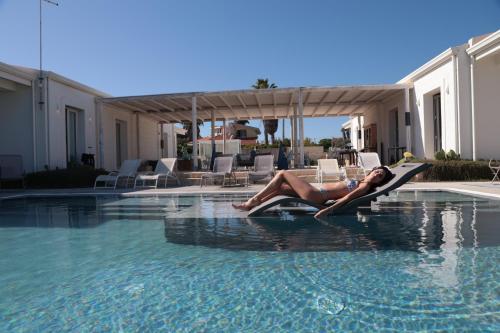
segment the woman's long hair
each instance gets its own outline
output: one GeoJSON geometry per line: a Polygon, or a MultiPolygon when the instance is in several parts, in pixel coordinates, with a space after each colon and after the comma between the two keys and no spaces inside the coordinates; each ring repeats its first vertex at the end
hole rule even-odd
{"type": "Polygon", "coordinates": [[[369,183],[372,191],[376,188],[384,185],[388,183],[394,176],[394,175],[387,166],[378,166],[378,167],[374,167],[370,173],[374,171],[379,169],[384,170],[384,177],[380,182],[376,183],[369,183]]]}

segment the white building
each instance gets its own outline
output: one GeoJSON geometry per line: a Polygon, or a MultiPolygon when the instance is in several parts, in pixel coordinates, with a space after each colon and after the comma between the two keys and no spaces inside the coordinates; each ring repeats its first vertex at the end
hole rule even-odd
{"type": "Polygon", "coordinates": [[[418,157],[433,158],[435,153],[441,149],[445,151],[453,150],[465,159],[479,159],[500,158],[500,146],[497,134],[500,128],[500,30],[490,34],[470,39],[468,43],[448,49],[402,79],[397,83],[409,85],[409,112],[405,114],[405,98],[400,95],[380,102],[376,109],[357,115],[351,115],[351,120],[343,125],[343,129],[350,129],[353,147],[359,150],[377,151],[386,163],[397,159],[396,154],[408,150],[418,157]]]}
{"type": "Polygon", "coordinates": [[[97,166],[112,170],[117,169],[122,161],[129,158],[156,159],[163,157],[171,157],[176,155],[176,138],[174,125],[164,123],[154,117],[129,110],[116,110],[111,107],[98,108],[98,99],[111,96],[97,90],[52,72],[44,71],[40,80],[40,72],[34,69],[0,63],[0,154],[22,155],[24,168],[26,173],[47,169],[66,168],[68,163],[79,162],[83,153],[94,154],[97,166]],[[161,133],[163,129],[163,146],[161,133]]]}

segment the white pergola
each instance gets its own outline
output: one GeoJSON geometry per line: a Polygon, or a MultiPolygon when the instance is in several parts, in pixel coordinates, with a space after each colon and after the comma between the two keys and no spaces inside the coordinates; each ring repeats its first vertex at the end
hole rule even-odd
{"type": "MultiPolygon", "coordinates": [[[[303,118],[308,117],[360,116],[373,109],[380,103],[399,94],[405,97],[405,114],[408,144],[410,147],[410,117],[409,86],[405,84],[391,84],[389,85],[373,85],[322,87],[308,87],[240,90],[212,92],[197,92],[103,98],[99,99],[97,104],[99,113],[104,108],[109,108],[137,112],[148,116],[161,122],[172,123],[179,123],[192,122],[194,128],[199,120],[212,122],[212,139],[214,132],[214,122],[230,120],[275,119],[291,119],[292,147],[293,152],[298,151],[298,167],[304,167],[304,129],[303,118]]],[[[197,168],[197,142],[196,131],[193,131],[193,164],[197,168]]]]}

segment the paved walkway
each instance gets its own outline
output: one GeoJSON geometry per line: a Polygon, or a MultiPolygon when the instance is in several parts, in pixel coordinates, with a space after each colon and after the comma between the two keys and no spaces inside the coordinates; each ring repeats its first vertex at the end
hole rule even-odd
{"type": "MultiPolygon", "coordinates": [[[[172,187],[165,189],[154,189],[132,190],[128,189],[112,190],[94,190],[90,188],[66,189],[28,190],[0,190],[0,199],[13,198],[27,196],[42,196],[81,195],[131,195],[135,196],[140,195],[185,194],[183,195],[215,193],[221,194],[242,193],[254,193],[262,189],[264,185],[251,185],[247,187],[238,187],[222,188],[219,186],[205,186],[201,188],[198,186],[192,186],[172,187]]],[[[489,182],[416,182],[412,183],[408,183],[399,188],[399,190],[422,190],[449,191],[473,195],[485,196],[500,199],[500,182],[493,183],[489,182]]],[[[318,187],[319,184],[312,184],[318,187]]]]}

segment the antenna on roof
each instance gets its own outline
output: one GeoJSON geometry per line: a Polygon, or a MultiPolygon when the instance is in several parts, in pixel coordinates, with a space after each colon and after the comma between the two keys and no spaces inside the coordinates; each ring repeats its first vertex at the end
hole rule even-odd
{"type": "MultiPolygon", "coordinates": [[[[58,2],[51,0],[39,0],[39,40],[40,44],[39,55],[39,77],[38,81],[39,91],[38,102],[40,110],[40,113],[44,111],[45,107],[44,97],[43,90],[43,81],[42,54],[42,1],[43,1],[55,6],[59,6],[58,2]]],[[[45,123],[45,153],[46,165],[50,167],[48,145],[48,116],[47,114],[48,110],[45,110],[46,113],[44,117],[45,123]]],[[[37,163],[35,160],[35,165],[37,163]]]]}

